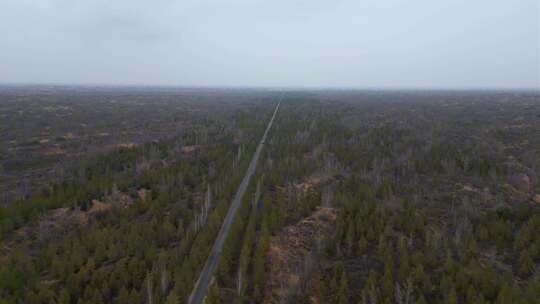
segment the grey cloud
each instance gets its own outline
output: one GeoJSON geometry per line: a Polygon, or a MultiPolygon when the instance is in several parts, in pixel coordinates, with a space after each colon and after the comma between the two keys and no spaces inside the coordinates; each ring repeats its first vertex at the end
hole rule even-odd
{"type": "Polygon", "coordinates": [[[540,83],[540,9],[538,0],[509,1],[505,0],[415,0],[274,0],[162,0],[152,1],[134,0],[96,1],[40,0],[4,0],[0,12],[0,82],[134,84],[255,86],[336,86],[369,87],[538,87],[540,83]]]}

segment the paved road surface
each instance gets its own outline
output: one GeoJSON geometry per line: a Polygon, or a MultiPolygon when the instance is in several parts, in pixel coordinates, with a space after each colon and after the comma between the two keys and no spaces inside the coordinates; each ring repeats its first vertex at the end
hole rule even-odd
{"type": "Polygon", "coordinates": [[[196,283],[188,302],[188,304],[201,304],[206,296],[212,277],[218,265],[220,255],[222,248],[241,202],[243,196],[253,174],[255,170],[258,158],[263,147],[268,133],[272,125],[281,102],[281,99],[277,105],[271,118],[254,154],[244,177],[231,204],[224,220],[221,228],[216,238],[210,254],[203,269],[200,274],[199,278],[196,283]]]}

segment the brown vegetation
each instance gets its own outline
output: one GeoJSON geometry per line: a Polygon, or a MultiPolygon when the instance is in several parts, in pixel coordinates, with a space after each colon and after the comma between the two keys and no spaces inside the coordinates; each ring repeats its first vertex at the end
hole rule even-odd
{"type": "Polygon", "coordinates": [[[331,235],[333,231],[336,218],[336,209],[332,208],[319,207],[308,217],[301,220],[294,225],[288,226],[271,238],[270,247],[268,254],[268,262],[270,266],[268,279],[265,290],[265,303],[281,303],[285,300],[298,289],[298,285],[304,277],[309,271],[310,264],[316,258],[314,253],[321,250],[325,239],[331,235]]]}

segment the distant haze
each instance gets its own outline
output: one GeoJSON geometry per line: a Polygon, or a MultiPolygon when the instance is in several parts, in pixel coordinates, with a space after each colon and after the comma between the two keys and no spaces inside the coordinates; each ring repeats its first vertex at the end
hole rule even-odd
{"type": "Polygon", "coordinates": [[[97,84],[126,85],[231,86],[275,86],[385,88],[540,88],[540,0],[207,0],[153,0],[0,0],[0,83],[97,84]]]}

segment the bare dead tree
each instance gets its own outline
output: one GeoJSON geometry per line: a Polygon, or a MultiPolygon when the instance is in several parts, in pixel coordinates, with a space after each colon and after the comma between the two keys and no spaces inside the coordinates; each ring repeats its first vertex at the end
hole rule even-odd
{"type": "Polygon", "coordinates": [[[413,282],[411,277],[409,277],[402,287],[397,281],[395,284],[395,300],[397,304],[412,304],[411,299],[411,298],[413,291],[413,282]]]}
{"type": "Polygon", "coordinates": [[[365,290],[362,293],[362,304],[378,304],[377,300],[377,296],[376,291],[374,287],[371,287],[367,293],[365,290]]]}
{"type": "Polygon", "coordinates": [[[146,285],[147,297],[147,304],[152,304],[153,302],[153,289],[151,273],[148,273],[147,276],[146,285]]]}
{"type": "Polygon", "coordinates": [[[329,185],[324,187],[322,195],[322,206],[324,207],[328,207],[332,206],[332,202],[334,198],[334,192],[333,188],[329,185]]]}
{"type": "Polygon", "coordinates": [[[163,295],[165,295],[167,294],[168,286],[168,278],[166,266],[164,262],[161,263],[160,272],[160,277],[161,291],[163,295]]]}
{"type": "Polygon", "coordinates": [[[256,206],[259,199],[261,195],[261,179],[259,179],[257,183],[256,189],[252,202],[252,208],[256,206]]]}
{"type": "Polygon", "coordinates": [[[240,297],[242,294],[242,266],[238,267],[237,278],[237,293],[240,297]]]}

